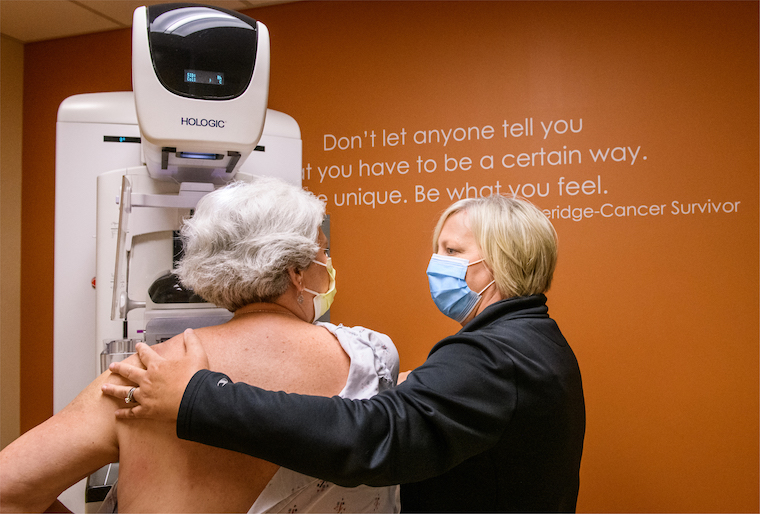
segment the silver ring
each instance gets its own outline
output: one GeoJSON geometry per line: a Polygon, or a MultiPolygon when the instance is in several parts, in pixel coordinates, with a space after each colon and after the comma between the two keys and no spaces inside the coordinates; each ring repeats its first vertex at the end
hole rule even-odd
{"type": "Polygon", "coordinates": [[[129,391],[126,398],[124,400],[126,404],[133,402],[137,403],[136,402],[133,397],[133,394],[136,388],[137,387],[132,387],[129,391]]]}

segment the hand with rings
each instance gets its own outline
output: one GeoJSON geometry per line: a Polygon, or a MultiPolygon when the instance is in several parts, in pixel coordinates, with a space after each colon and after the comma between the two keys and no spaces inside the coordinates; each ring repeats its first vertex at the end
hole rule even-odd
{"type": "Polygon", "coordinates": [[[143,342],[136,345],[137,354],[146,369],[123,362],[115,362],[110,365],[109,370],[129,381],[133,385],[121,385],[106,383],[102,385],[102,393],[124,401],[126,407],[116,411],[116,417],[122,419],[149,419],[171,421],[176,421],[182,397],[188,383],[196,372],[209,367],[208,358],[199,339],[192,330],[188,328],[183,335],[185,354],[177,360],[166,359],[143,342]]]}

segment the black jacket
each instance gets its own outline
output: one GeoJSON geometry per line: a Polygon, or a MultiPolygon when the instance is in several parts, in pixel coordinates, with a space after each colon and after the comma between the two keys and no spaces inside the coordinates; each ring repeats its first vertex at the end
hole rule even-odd
{"type": "Polygon", "coordinates": [[[423,365],[413,371],[403,384],[367,400],[315,397],[265,391],[242,383],[233,384],[226,376],[208,371],[197,372],[186,389],[178,414],[177,429],[178,437],[250,454],[300,472],[346,486],[402,484],[402,511],[468,512],[485,511],[575,511],[579,482],[578,478],[585,428],[585,410],[580,373],[576,358],[554,321],[548,316],[545,295],[506,299],[488,307],[458,333],[437,343],[423,365]]]}

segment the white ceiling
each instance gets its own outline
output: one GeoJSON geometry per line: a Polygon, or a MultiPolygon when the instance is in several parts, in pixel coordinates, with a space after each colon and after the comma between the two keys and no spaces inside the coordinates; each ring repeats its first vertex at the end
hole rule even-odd
{"type": "MultiPolygon", "coordinates": [[[[23,43],[32,42],[131,27],[133,12],[137,7],[169,2],[171,0],[0,0],[0,33],[23,43]]],[[[196,3],[218,6],[233,10],[242,10],[262,6],[288,2],[293,0],[202,0],[196,3]]]]}

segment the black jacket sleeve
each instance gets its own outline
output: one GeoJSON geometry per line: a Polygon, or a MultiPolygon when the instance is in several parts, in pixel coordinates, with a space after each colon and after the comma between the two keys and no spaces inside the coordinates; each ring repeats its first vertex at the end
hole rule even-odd
{"type": "Polygon", "coordinates": [[[245,453],[297,471],[345,486],[364,484],[375,486],[414,482],[441,474],[468,458],[495,445],[513,414],[516,403],[513,363],[499,349],[480,338],[460,334],[444,339],[434,348],[425,364],[415,370],[403,384],[366,400],[306,396],[267,391],[242,383],[233,383],[223,374],[204,371],[197,372],[187,387],[178,413],[177,434],[181,438],[245,453]]]}

